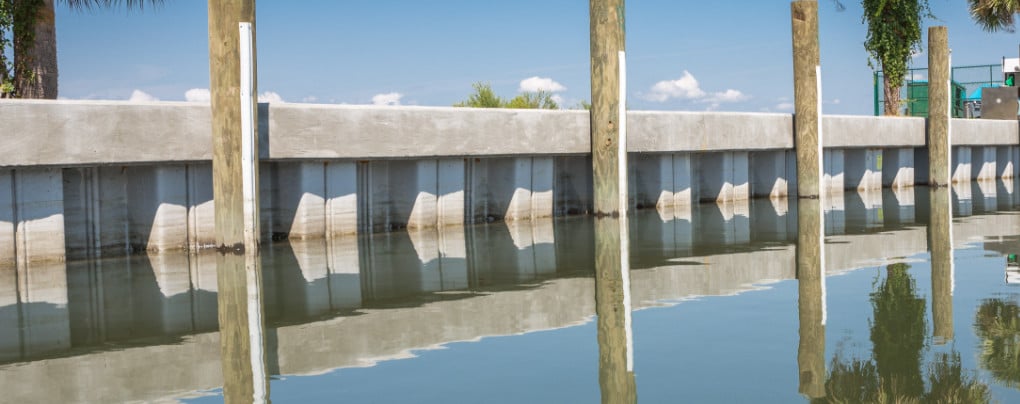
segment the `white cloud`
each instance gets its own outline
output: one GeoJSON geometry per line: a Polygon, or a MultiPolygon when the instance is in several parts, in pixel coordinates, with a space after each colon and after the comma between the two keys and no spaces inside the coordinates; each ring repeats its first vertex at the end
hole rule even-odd
{"type": "Polygon", "coordinates": [[[702,89],[698,81],[690,72],[685,70],[679,79],[660,81],[653,85],[649,93],[642,96],[646,99],[657,102],[665,102],[672,99],[686,100],[709,104],[707,110],[715,110],[723,103],[730,103],[746,101],[752,97],[734,89],[728,89],[724,91],[709,93],[702,89]]]}
{"type": "Polygon", "coordinates": [[[908,78],[912,81],[926,81],[927,79],[926,75],[921,73],[912,73],[908,78]]]}
{"type": "Polygon", "coordinates": [[[200,102],[209,103],[211,99],[210,89],[205,88],[193,88],[185,91],[185,100],[189,102],[200,102]]]}
{"type": "Polygon", "coordinates": [[[682,99],[699,99],[707,95],[701,88],[696,78],[689,72],[685,70],[681,78],[674,80],[666,80],[658,82],[652,86],[650,93],[646,95],[646,98],[652,101],[663,102],[667,101],[673,98],[682,99]]]}
{"type": "Polygon", "coordinates": [[[746,101],[751,97],[737,90],[731,89],[727,89],[726,91],[714,93],[705,99],[708,102],[714,103],[735,102],[746,101]]]}
{"type": "MultiPolygon", "coordinates": [[[[200,102],[209,103],[211,99],[211,94],[209,89],[205,88],[193,88],[185,91],[185,100],[189,102],[200,102]]],[[[285,102],[279,94],[271,91],[267,91],[258,95],[258,102],[269,103],[283,103],[285,102]]]]}
{"type": "Polygon", "coordinates": [[[386,93],[378,94],[372,97],[372,105],[393,106],[400,105],[400,101],[403,96],[403,94],[396,92],[386,93]]]}
{"type": "Polygon", "coordinates": [[[128,100],[128,101],[133,102],[150,102],[159,101],[159,99],[149,94],[135,88],[132,93],[128,100]]]}
{"type": "Polygon", "coordinates": [[[775,106],[775,109],[781,111],[792,111],[794,108],[794,104],[789,102],[781,102],[775,106]]]}
{"type": "Polygon", "coordinates": [[[259,94],[258,98],[258,102],[265,103],[286,103],[279,94],[271,91],[267,91],[259,94]]]}
{"type": "Polygon", "coordinates": [[[540,91],[553,92],[553,93],[567,90],[566,87],[550,78],[544,78],[536,76],[521,80],[518,92],[536,92],[540,91]]]}
{"type": "Polygon", "coordinates": [[[302,98],[301,102],[306,103],[316,103],[318,100],[319,99],[315,96],[309,96],[302,98]]]}

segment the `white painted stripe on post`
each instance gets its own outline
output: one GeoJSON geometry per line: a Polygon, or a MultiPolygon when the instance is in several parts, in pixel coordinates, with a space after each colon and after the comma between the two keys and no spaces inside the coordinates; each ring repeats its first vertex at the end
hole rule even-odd
{"type": "Polygon", "coordinates": [[[255,119],[256,95],[254,71],[255,65],[253,44],[253,32],[251,23],[239,22],[240,54],[240,84],[241,140],[242,190],[243,196],[244,236],[245,248],[254,251],[258,248],[259,227],[258,218],[258,196],[257,181],[258,157],[256,125],[255,119]]]}
{"type": "Polygon", "coordinates": [[[258,239],[259,235],[258,216],[258,198],[257,179],[258,155],[255,115],[256,101],[254,48],[252,24],[247,22],[240,22],[239,30],[240,86],[239,90],[241,122],[241,157],[245,262],[248,304],[247,304],[250,351],[250,362],[253,380],[253,402],[266,402],[268,395],[263,333],[263,322],[261,304],[261,294],[258,270],[258,239]]]}
{"type": "Polygon", "coordinates": [[[246,253],[245,260],[248,324],[247,323],[250,347],[250,361],[252,369],[253,385],[253,403],[264,403],[268,401],[268,377],[266,365],[264,333],[265,331],[262,313],[262,306],[263,300],[259,258],[258,254],[246,253]]]}
{"type": "Polygon", "coordinates": [[[633,372],[633,352],[632,309],[629,270],[629,229],[627,213],[629,208],[628,162],[627,155],[626,84],[626,66],[625,51],[618,51],[619,74],[618,135],[618,169],[619,217],[621,249],[620,258],[620,264],[622,279],[627,365],[627,371],[633,372]]]}
{"type": "MultiPolygon", "coordinates": [[[[820,204],[822,199],[824,190],[822,184],[822,178],[824,178],[823,160],[823,144],[822,105],[822,81],[820,64],[816,66],[817,131],[818,181],[818,198],[820,204]]],[[[822,297],[821,308],[822,306],[822,314],[821,323],[824,327],[827,321],[827,301],[825,259],[825,236],[824,232],[825,226],[824,210],[820,206],[819,211],[820,216],[818,229],[820,244],[819,249],[821,293],[822,297]]]]}
{"type": "Polygon", "coordinates": [[[626,105],[627,96],[626,95],[626,66],[625,51],[618,51],[618,67],[619,75],[618,80],[619,86],[618,121],[618,177],[619,211],[621,217],[626,216],[628,210],[629,200],[628,195],[629,189],[628,185],[627,132],[626,105]]]}

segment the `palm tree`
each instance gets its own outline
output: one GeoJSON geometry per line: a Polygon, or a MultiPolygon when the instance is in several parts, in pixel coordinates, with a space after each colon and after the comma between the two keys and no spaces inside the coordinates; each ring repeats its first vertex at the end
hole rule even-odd
{"type": "Polygon", "coordinates": [[[1020,0],[968,0],[969,8],[971,15],[975,22],[985,30],[991,32],[995,32],[1000,30],[1011,32],[1015,31],[1014,17],[1017,12],[1020,12],[1020,0]]]}
{"type": "MultiPolygon", "coordinates": [[[[13,82],[15,95],[22,98],[32,98],[55,99],[58,93],[58,72],[55,21],[54,0],[1,0],[13,13],[13,51],[14,61],[13,82]]],[[[160,5],[164,0],[59,0],[74,10],[89,10],[95,8],[105,8],[123,5],[129,8],[142,9],[145,4],[160,5]]]]}

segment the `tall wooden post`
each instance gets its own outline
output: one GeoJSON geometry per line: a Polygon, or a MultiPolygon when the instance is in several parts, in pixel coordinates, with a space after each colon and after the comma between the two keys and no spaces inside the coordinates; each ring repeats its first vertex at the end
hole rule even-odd
{"type": "Polygon", "coordinates": [[[269,373],[267,364],[261,271],[261,264],[258,254],[220,254],[217,258],[217,300],[224,401],[228,403],[264,403],[269,401],[269,373]]]}
{"type": "Polygon", "coordinates": [[[595,261],[596,271],[595,284],[597,335],[599,351],[599,379],[602,403],[636,403],[636,380],[633,368],[633,348],[629,266],[629,246],[625,215],[619,218],[599,218],[595,220],[595,261]]]}
{"type": "Polygon", "coordinates": [[[798,282],[799,341],[798,351],[799,393],[811,398],[825,397],[826,360],[825,355],[825,332],[826,316],[824,260],[823,213],[820,200],[803,200],[798,203],[798,228],[796,252],[796,275],[798,282]]]}
{"type": "Polygon", "coordinates": [[[954,338],[953,316],[953,286],[954,266],[953,262],[951,192],[948,187],[934,187],[929,190],[930,205],[930,219],[927,231],[931,266],[932,309],[933,329],[933,342],[937,345],[942,345],[954,338]]]}
{"type": "Polygon", "coordinates": [[[820,67],[817,1],[792,1],[791,6],[792,22],[795,114],[794,118],[797,186],[798,198],[818,198],[821,192],[821,158],[822,150],[820,140],[821,129],[820,102],[820,67]]]}
{"type": "Polygon", "coordinates": [[[937,187],[951,185],[950,160],[951,146],[950,139],[950,58],[948,44],[948,35],[946,26],[929,26],[928,37],[929,97],[929,110],[927,138],[929,162],[929,185],[937,187]]]}
{"type": "Polygon", "coordinates": [[[627,171],[625,33],[625,21],[624,0],[590,0],[590,43],[592,104],[590,116],[595,224],[596,296],[600,366],[600,383],[603,402],[636,403],[636,393],[632,362],[629,285],[629,241],[627,215],[628,200],[627,171]]]}
{"type": "Polygon", "coordinates": [[[590,114],[593,179],[594,212],[596,216],[625,216],[627,207],[626,111],[625,48],[625,25],[624,0],[590,0],[590,44],[592,101],[590,114]]]}
{"type": "Polygon", "coordinates": [[[258,162],[256,97],[257,91],[254,43],[255,19],[255,0],[209,0],[208,5],[210,57],[210,84],[212,116],[213,162],[213,182],[215,213],[216,243],[223,250],[238,252],[257,249],[258,235],[258,162]],[[242,49],[242,40],[245,45],[251,48],[242,49]],[[240,23],[250,23],[247,27],[240,23]]]}

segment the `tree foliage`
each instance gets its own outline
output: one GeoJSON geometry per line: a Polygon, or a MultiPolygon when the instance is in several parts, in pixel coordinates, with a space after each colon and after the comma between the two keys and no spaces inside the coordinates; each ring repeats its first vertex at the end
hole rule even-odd
{"type": "Polygon", "coordinates": [[[864,46],[869,53],[869,66],[882,69],[884,79],[885,115],[899,115],[900,90],[907,71],[907,65],[913,52],[920,49],[922,34],[921,26],[924,18],[934,18],[932,14],[927,0],[861,0],[864,11],[863,22],[868,26],[864,46]]]}
{"type": "Polygon", "coordinates": [[[997,381],[1011,388],[1020,388],[1020,304],[1012,300],[995,298],[984,301],[980,306],[976,315],[975,328],[976,334],[982,341],[981,346],[980,363],[997,381]]]}
{"type": "Polygon", "coordinates": [[[18,91],[16,84],[20,76],[34,74],[28,67],[30,59],[28,50],[32,45],[34,39],[36,19],[39,9],[44,6],[44,0],[0,0],[0,98],[12,98],[18,96],[18,91]],[[8,49],[14,57],[8,59],[8,49]]]}
{"type": "MultiPolygon", "coordinates": [[[[909,265],[900,263],[887,266],[886,278],[874,282],[875,291],[870,295],[873,311],[871,326],[872,353],[870,358],[848,357],[840,348],[832,359],[825,385],[826,397],[813,399],[812,403],[985,403],[991,402],[990,388],[972,373],[963,368],[959,353],[954,350],[947,353],[937,352],[926,365],[927,378],[922,370],[924,353],[927,347],[926,302],[917,290],[915,281],[908,271],[909,265]]],[[[979,312],[979,325],[982,318],[999,318],[1001,310],[994,308],[985,317],[979,312]]]]}
{"type": "Polygon", "coordinates": [[[559,109],[559,105],[553,98],[553,94],[545,91],[531,92],[524,92],[509,100],[503,98],[495,94],[489,83],[478,82],[471,85],[475,91],[465,100],[453,105],[456,107],[496,108],[537,109],[559,109]]]}
{"type": "Polygon", "coordinates": [[[1015,16],[1020,10],[1020,0],[968,0],[969,9],[971,16],[977,24],[985,30],[991,32],[1002,31],[1011,32],[1015,32],[1015,16]]]}
{"type": "Polygon", "coordinates": [[[506,104],[506,108],[529,109],[559,109],[559,105],[553,98],[553,94],[545,91],[541,91],[535,92],[528,92],[522,93],[510,100],[506,104]]]}
{"type": "MultiPolygon", "coordinates": [[[[47,47],[41,52],[52,52],[52,55],[39,55],[40,50],[35,45],[34,36],[38,24],[54,24],[52,18],[40,19],[39,15],[46,15],[45,11],[52,11],[52,4],[42,0],[0,0],[0,98],[12,98],[22,96],[18,83],[34,82],[36,78],[56,83],[55,71],[52,77],[37,77],[38,72],[32,70],[32,60],[40,57],[56,59],[56,47],[47,47]]],[[[143,9],[146,4],[157,6],[164,4],[164,0],[56,0],[74,10],[84,11],[100,8],[123,6],[129,9],[143,9]]]]}

